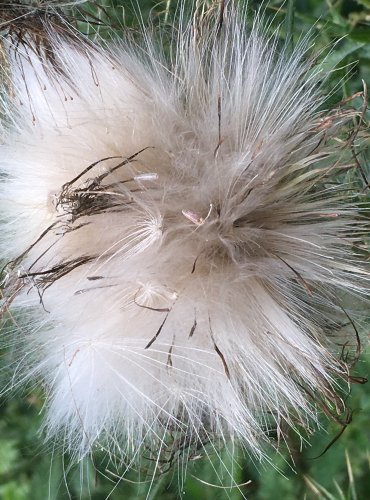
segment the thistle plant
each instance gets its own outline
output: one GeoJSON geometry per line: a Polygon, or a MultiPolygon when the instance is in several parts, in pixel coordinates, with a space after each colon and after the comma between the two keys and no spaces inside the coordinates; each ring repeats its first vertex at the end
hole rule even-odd
{"type": "Polygon", "coordinates": [[[196,3],[189,9],[180,2],[171,29],[164,25],[160,35],[143,28],[140,34],[127,32],[119,42],[101,43],[79,34],[51,1],[31,12],[19,2],[20,21],[12,16],[1,44],[5,91],[2,96],[1,190],[3,282],[3,313],[23,312],[9,334],[17,349],[8,390],[29,383],[41,383],[45,391],[44,432],[77,460],[103,448],[122,475],[144,456],[152,462],[154,476],[176,463],[217,452],[228,443],[237,443],[258,461],[266,457],[266,444],[280,445],[290,429],[303,437],[317,426],[319,410],[345,427],[350,419],[345,396],[349,383],[365,381],[351,373],[361,349],[360,332],[370,273],[363,248],[367,228],[365,202],[367,179],[357,151],[363,135],[367,101],[366,83],[358,93],[330,107],[322,86],[328,75],[315,58],[312,35],[302,36],[295,46],[281,45],[272,25],[256,12],[252,24],[246,24],[247,10],[235,2],[196,3]],[[354,97],[363,101],[360,108],[352,106],[354,97]]]}

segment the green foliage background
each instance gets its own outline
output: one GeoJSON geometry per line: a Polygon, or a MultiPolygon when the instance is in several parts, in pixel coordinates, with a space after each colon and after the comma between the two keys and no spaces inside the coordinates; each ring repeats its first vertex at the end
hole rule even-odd
{"type": "MultiPolygon", "coordinates": [[[[271,454],[271,460],[275,467],[269,464],[253,464],[248,458],[241,456],[234,470],[235,481],[240,484],[251,481],[248,485],[238,488],[219,488],[220,481],[209,460],[204,458],[194,462],[189,467],[185,484],[181,485],[176,471],[163,476],[153,484],[149,498],[169,500],[182,497],[186,499],[242,499],[243,495],[252,500],[298,500],[302,499],[363,500],[370,498],[370,384],[354,387],[349,402],[353,412],[353,420],[338,440],[321,456],[327,446],[340,431],[338,426],[323,419],[323,426],[301,450],[299,441],[292,435],[290,439],[291,456],[271,454]]],[[[71,468],[67,458],[62,458],[58,449],[50,449],[38,432],[42,418],[42,393],[35,388],[26,394],[3,398],[0,408],[0,500],[24,500],[105,499],[109,493],[112,500],[145,499],[148,491],[147,478],[132,474],[120,482],[109,472],[109,468],[97,457],[94,465],[88,460],[71,468]],[[144,484],[136,484],[139,479],[144,484]]],[[[370,0],[301,0],[289,1],[268,1],[265,13],[269,16],[276,15],[276,25],[281,23],[280,33],[283,40],[289,38],[293,44],[302,34],[312,29],[315,39],[315,50],[331,49],[325,63],[329,69],[337,68],[327,85],[337,89],[331,97],[334,103],[363,89],[362,80],[370,82],[370,0]],[[349,64],[358,62],[350,71],[350,77],[342,79],[349,71],[349,64]]],[[[79,28],[91,36],[97,31],[103,37],[109,33],[105,25],[109,17],[115,26],[138,24],[129,0],[102,0],[85,4],[86,17],[102,23],[79,22],[79,28]]],[[[159,3],[151,0],[137,0],[144,17],[166,16],[166,10],[175,8],[176,0],[159,3]]],[[[370,370],[370,356],[364,354],[356,369],[359,376],[367,377],[370,370]]],[[[257,7],[261,2],[249,1],[250,8],[257,7]]],[[[226,453],[222,458],[227,464],[230,460],[226,453]]],[[[7,358],[3,355],[1,363],[5,366],[7,358]]],[[[115,35],[121,35],[118,28],[115,35]]]]}

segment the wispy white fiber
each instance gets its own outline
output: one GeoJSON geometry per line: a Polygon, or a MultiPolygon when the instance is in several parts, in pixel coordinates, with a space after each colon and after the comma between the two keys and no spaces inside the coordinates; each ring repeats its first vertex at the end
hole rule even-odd
{"type": "Polygon", "coordinates": [[[349,381],[347,352],[356,353],[356,332],[342,333],[350,315],[343,297],[353,304],[367,289],[368,274],[356,252],[363,228],[354,191],[344,173],[354,165],[349,141],[346,146],[344,132],[358,115],[347,106],[325,112],[319,82],[325,77],[314,67],[309,39],[302,39],[291,54],[257,17],[251,28],[244,20],[245,14],[230,6],[221,17],[218,9],[194,14],[187,23],[183,13],[179,26],[159,43],[147,33],[144,42],[124,42],[109,49],[94,47],[80,39],[77,44],[49,33],[53,57],[43,57],[28,44],[7,48],[11,87],[3,102],[4,129],[1,150],[1,213],[2,219],[1,254],[5,263],[7,306],[23,311],[27,324],[13,333],[19,354],[12,385],[38,380],[45,389],[45,429],[49,437],[61,439],[65,448],[80,458],[98,445],[130,463],[145,449],[165,453],[235,439],[251,453],[261,458],[268,432],[293,427],[298,433],[316,419],[316,405],[335,415],[344,411],[338,380],[349,381]]]}

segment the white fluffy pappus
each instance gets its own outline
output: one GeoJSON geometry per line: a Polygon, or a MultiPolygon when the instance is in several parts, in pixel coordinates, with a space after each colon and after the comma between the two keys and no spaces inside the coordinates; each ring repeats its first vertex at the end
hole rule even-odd
{"type": "Polygon", "coordinates": [[[302,40],[291,53],[279,45],[277,35],[268,35],[258,17],[251,28],[232,5],[220,13],[217,8],[198,13],[170,34],[171,43],[162,49],[148,34],[140,46],[128,41],[109,49],[49,34],[49,45],[44,52],[33,50],[32,42],[16,47],[8,46],[9,94],[3,101],[5,116],[1,149],[1,212],[6,221],[2,227],[1,256],[6,262],[4,285],[5,309],[21,310],[30,323],[14,333],[20,354],[14,364],[13,386],[40,379],[45,389],[46,435],[61,439],[66,450],[81,458],[99,445],[130,467],[145,449],[152,449],[156,468],[162,455],[173,457],[176,452],[236,440],[258,459],[263,456],[263,444],[273,429],[281,436],[287,426],[299,432],[316,420],[316,406],[336,418],[346,414],[344,401],[337,393],[340,380],[350,381],[348,351],[357,357],[357,332],[344,335],[342,326],[350,318],[342,302],[345,293],[362,297],[367,287],[368,274],[354,248],[361,244],[363,228],[353,187],[340,176],[354,165],[351,153],[357,128],[350,141],[336,141],[361,115],[343,104],[330,111],[321,111],[320,71],[313,69],[308,40],[302,40]]]}

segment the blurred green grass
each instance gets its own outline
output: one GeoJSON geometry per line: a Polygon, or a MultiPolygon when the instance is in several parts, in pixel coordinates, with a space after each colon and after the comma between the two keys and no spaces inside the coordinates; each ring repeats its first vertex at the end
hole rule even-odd
{"type": "MultiPolygon", "coordinates": [[[[271,453],[271,461],[275,467],[267,463],[255,464],[241,454],[234,471],[235,481],[240,484],[251,481],[248,485],[238,488],[219,488],[220,481],[210,461],[206,457],[189,465],[185,484],[182,485],[176,470],[154,482],[150,498],[169,500],[179,498],[210,500],[228,498],[236,500],[246,495],[250,500],[300,500],[306,499],[349,500],[364,500],[370,497],[370,384],[353,387],[349,402],[353,412],[352,422],[337,441],[321,456],[327,446],[340,431],[337,425],[322,419],[322,426],[300,451],[300,443],[296,436],[290,436],[291,457],[271,453]]],[[[136,484],[138,475],[130,474],[116,486],[117,478],[110,474],[99,455],[93,465],[89,460],[70,468],[67,458],[62,458],[58,449],[51,450],[38,433],[41,424],[42,394],[36,389],[24,394],[3,400],[0,409],[0,500],[25,500],[104,499],[109,493],[112,500],[145,499],[149,486],[144,477],[143,484],[136,484]]],[[[325,61],[326,67],[336,70],[327,82],[334,103],[363,89],[362,79],[370,84],[370,0],[325,0],[297,0],[293,2],[270,1],[266,5],[266,16],[276,16],[275,25],[281,23],[280,33],[282,40],[290,36],[293,44],[310,29],[313,33],[316,51],[331,50],[325,61]],[[286,22],[290,5],[292,17],[291,22],[286,22]]],[[[137,24],[137,17],[127,0],[102,0],[85,4],[86,20],[94,18],[103,24],[79,22],[80,29],[93,37],[95,32],[104,37],[108,35],[107,22],[115,24],[116,36],[120,36],[120,26],[137,24]]],[[[138,0],[143,19],[166,16],[166,9],[174,9],[176,0],[161,2],[146,0],[138,0]]],[[[370,354],[363,356],[356,369],[357,374],[367,378],[370,370],[370,354]]],[[[231,469],[230,457],[225,451],[221,457],[231,469]]],[[[249,1],[250,9],[257,8],[260,2],[249,1]]],[[[216,469],[219,458],[215,457],[214,464],[216,469]]],[[[6,365],[6,357],[2,357],[2,364],[6,365]]]]}

